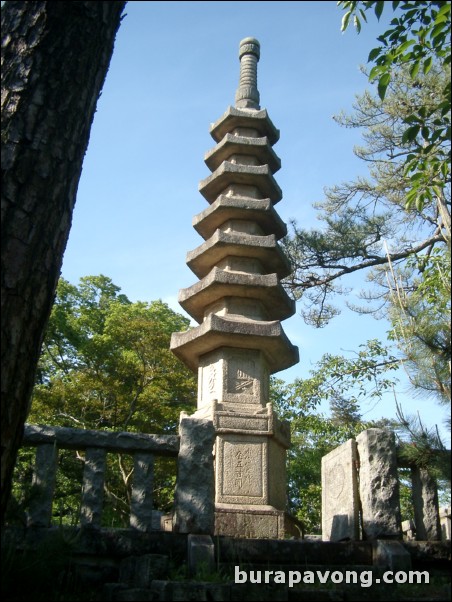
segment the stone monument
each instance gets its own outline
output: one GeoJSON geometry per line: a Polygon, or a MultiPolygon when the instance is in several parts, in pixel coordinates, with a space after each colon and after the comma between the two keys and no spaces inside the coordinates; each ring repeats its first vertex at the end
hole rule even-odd
{"type": "Polygon", "coordinates": [[[286,501],[285,457],[290,443],[289,425],[277,418],[269,402],[269,375],[288,368],[298,362],[298,349],[290,343],[279,322],[295,313],[295,306],[279,282],[292,270],[277,242],[287,231],[273,206],[282,199],[282,193],[273,176],[280,167],[280,161],[272,148],[280,136],[264,108],[260,110],[257,83],[257,64],[260,54],[260,44],[255,38],[245,38],[240,44],[240,78],[235,107],[229,107],[223,116],[211,126],[210,132],[217,145],[205,155],[205,163],[213,173],[200,183],[199,190],[210,206],[194,218],[193,226],[206,241],[187,255],[187,264],[199,279],[196,284],[179,292],[179,303],[200,324],[188,331],[172,334],[171,349],[193,371],[198,370],[198,409],[192,418],[211,419],[215,428],[215,533],[240,537],[284,538],[284,512],[286,501]]]}

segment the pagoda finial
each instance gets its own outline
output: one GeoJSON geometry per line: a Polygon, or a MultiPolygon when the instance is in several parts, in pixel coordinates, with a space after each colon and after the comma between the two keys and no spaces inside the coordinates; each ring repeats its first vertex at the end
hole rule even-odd
{"type": "Polygon", "coordinates": [[[235,106],[238,108],[245,108],[260,109],[259,102],[260,98],[257,86],[257,63],[260,57],[260,45],[257,39],[251,37],[247,37],[240,42],[239,52],[240,66],[240,75],[239,86],[237,90],[235,99],[236,101],[235,106]]]}

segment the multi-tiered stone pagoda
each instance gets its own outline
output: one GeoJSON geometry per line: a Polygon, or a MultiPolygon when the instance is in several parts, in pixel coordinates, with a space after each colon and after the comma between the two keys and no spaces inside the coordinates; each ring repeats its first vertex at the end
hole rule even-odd
{"type": "Polygon", "coordinates": [[[240,80],[235,103],[209,130],[217,145],[206,154],[205,161],[212,174],[200,183],[199,190],[210,206],[194,218],[193,226],[206,242],[187,254],[187,264],[200,280],[192,286],[179,292],[179,303],[200,324],[193,329],[172,335],[172,351],[189,367],[198,373],[198,409],[194,416],[212,419],[216,433],[215,456],[215,530],[217,534],[247,537],[283,537],[286,496],[285,458],[290,439],[288,424],[278,419],[269,402],[269,376],[298,363],[298,349],[289,342],[279,322],[295,313],[294,302],[288,297],[280,282],[292,270],[277,242],[287,232],[273,206],[282,199],[282,193],[273,176],[280,167],[280,161],[272,148],[280,136],[264,108],[260,110],[257,83],[257,64],[260,52],[259,41],[248,37],[240,43],[240,80]]]}

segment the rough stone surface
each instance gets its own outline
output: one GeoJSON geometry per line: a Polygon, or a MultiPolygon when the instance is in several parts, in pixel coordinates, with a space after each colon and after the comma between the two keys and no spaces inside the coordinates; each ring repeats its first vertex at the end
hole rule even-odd
{"type": "Polygon", "coordinates": [[[180,449],[178,459],[178,470],[175,497],[174,530],[181,533],[212,534],[214,529],[214,478],[213,449],[215,433],[212,421],[203,419],[191,418],[186,415],[182,414],[179,426],[180,442],[180,449]]]}
{"type": "Polygon", "coordinates": [[[212,304],[216,303],[224,298],[237,297],[242,308],[246,309],[245,301],[251,301],[254,307],[260,303],[263,307],[267,315],[271,315],[273,319],[286,319],[295,313],[294,301],[290,299],[280,283],[276,274],[267,274],[267,275],[238,273],[220,269],[215,266],[205,278],[188,288],[180,290],[178,300],[182,307],[194,318],[200,323],[203,321],[205,309],[212,304]]]}
{"type": "Polygon", "coordinates": [[[440,509],[441,538],[444,541],[451,540],[451,511],[449,507],[444,507],[440,509]]]}
{"type": "Polygon", "coordinates": [[[378,540],[373,543],[373,565],[385,568],[394,572],[401,571],[408,571],[412,569],[411,557],[400,541],[390,541],[378,540]]]}
{"type": "Polygon", "coordinates": [[[265,355],[269,370],[273,373],[289,368],[299,361],[298,348],[290,343],[282,327],[278,321],[236,321],[211,313],[202,324],[185,332],[173,333],[171,340],[171,350],[191,369],[196,372],[200,356],[225,346],[241,349],[261,349],[265,355]]]}
{"type": "Polygon", "coordinates": [[[189,575],[193,576],[200,575],[213,574],[215,567],[215,555],[214,544],[210,535],[202,535],[188,534],[188,567],[189,575]]]}
{"type": "Polygon", "coordinates": [[[106,460],[106,453],[105,449],[93,448],[87,448],[85,455],[85,463],[83,477],[82,495],[80,521],[82,526],[87,526],[100,527],[102,514],[103,500],[103,491],[105,478],[106,460]]]}
{"type": "Polygon", "coordinates": [[[199,279],[205,277],[216,264],[230,256],[234,256],[258,259],[264,267],[266,273],[277,273],[280,278],[288,276],[291,272],[291,266],[279,247],[273,234],[262,236],[237,232],[227,232],[217,229],[213,235],[205,242],[187,254],[187,265],[199,279]]]}
{"type": "Polygon", "coordinates": [[[193,218],[193,227],[205,240],[211,236],[219,226],[229,219],[242,219],[255,221],[266,235],[273,233],[277,241],[287,234],[287,227],[274,209],[270,199],[255,199],[251,200],[244,197],[220,195],[215,202],[193,218]]]}
{"type": "Polygon", "coordinates": [[[229,107],[226,111],[217,121],[213,123],[210,129],[210,133],[216,142],[221,141],[226,134],[232,132],[238,128],[247,128],[256,130],[260,137],[267,136],[273,146],[279,139],[280,133],[268,116],[268,111],[264,109],[253,111],[233,107],[229,107]]]}
{"type": "Polygon", "coordinates": [[[46,426],[26,424],[24,429],[23,446],[32,446],[46,443],[51,444],[56,444],[64,448],[82,450],[91,447],[102,448],[112,452],[122,452],[132,453],[136,451],[149,452],[155,452],[160,455],[177,456],[180,441],[176,435],[157,435],[126,432],[112,432],[63,427],[46,426]]]}
{"type": "Polygon", "coordinates": [[[277,510],[271,506],[251,505],[234,506],[217,504],[215,516],[215,533],[232,537],[240,537],[256,539],[283,539],[285,532],[284,528],[285,522],[284,512],[277,510]]]}
{"type": "Polygon", "coordinates": [[[202,180],[199,186],[199,191],[209,202],[213,202],[218,196],[228,190],[228,187],[232,185],[242,185],[251,186],[256,189],[255,198],[270,198],[273,203],[276,203],[282,199],[282,191],[276,182],[268,165],[252,165],[238,164],[227,161],[223,161],[223,163],[208,177],[202,180]]]}
{"type": "Polygon", "coordinates": [[[410,519],[408,520],[402,521],[402,531],[404,539],[405,540],[409,541],[415,539],[415,528],[414,521],[410,519]]]}
{"type": "Polygon", "coordinates": [[[130,511],[130,526],[141,531],[149,531],[154,528],[153,521],[153,471],[154,459],[152,454],[136,453],[134,456],[134,469],[130,511]]]}
{"type": "Polygon", "coordinates": [[[167,576],[168,568],[168,556],[160,554],[146,554],[138,556],[133,556],[123,559],[120,564],[119,571],[119,582],[124,583],[129,587],[140,588],[149,588],[154,579],[161,579],[167,576]]]}
{"type": "Polygon", "coordinates": [[[56,445],[52,444],[42,444],[37,446],[32,483],[32,493],[27,521],[28,526],[41,527],[49,527],[51,523],[53,494],[55,485],[58,454],[56,445]]]}
{"type": "Polygon", "coordinates": [[[441,528],[439,514],[438,494],[436,482],[429,474],[426,469],[416,468],[412,468],[412,495],[416,533],[416,539],[421,541],[428,540],[437,541],[441,540],[441,528]]]}
{"type": "Polygon", "coordinates": [[[394,434],[386,430],[373,428],[362,432],[356,437],[359,459],[359,492],[362,510],[362,521],[363,537],[367,539],[402,539],[399,494],[399,487],[395,441],[394,434]]]}
{"type": "Polygon", "coordinates": [[[357,460],[357,450],[355,441],[352,438],[322,458],[322,539],[326,541],[338,541],[346,539],[359,539],[359,504],[358,483],[356,466],[357,460]]]}

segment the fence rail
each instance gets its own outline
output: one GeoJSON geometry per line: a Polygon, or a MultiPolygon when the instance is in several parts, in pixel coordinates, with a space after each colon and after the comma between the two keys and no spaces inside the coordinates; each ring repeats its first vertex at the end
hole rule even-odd
{"type": "Polygon", "coordinates": [[[177,457],[179,452],[179,437],[175,435],[161,435],[121,432],[111,432],[25,424],[23,446],[36,448],[36,457],[32,483],[33,491],[28,517],[28,526],[49,527],[51,523],[53,499],[58,461],[58,449],[85,450],[85,456],[81,501],[80,522],[82,526],[101,527],[103,499],[107,452],[114,452],[132,455],[134,459],[134,470],[130,510],[130,527],[142,531],[149,531],[152,527],[154,456],[177,457]]]}

